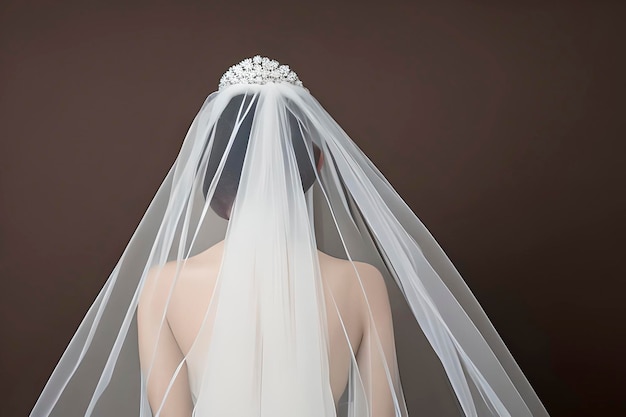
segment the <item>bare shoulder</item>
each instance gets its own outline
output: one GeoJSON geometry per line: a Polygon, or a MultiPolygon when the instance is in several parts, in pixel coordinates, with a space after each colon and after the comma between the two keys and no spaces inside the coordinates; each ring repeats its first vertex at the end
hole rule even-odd
{"type": "Polygon", "coordinates": [[[170,291],[174,282],[174,278],[176,274],[176,262],[169,262],[163,265],[158,265],[153,267],[147,272],[140,296],[139,301],[139,308],[146,307],[148,304],[154,306],[164,303],[167,295],[170,291]]]}
{"type": "Polygon", "coordinates": [[[387,313],[390,309],[388,292],[384,278],[379,269],[370,264],[362,262],[354,262],[355,268],[358,274],[357,278],[358,282],[361,287],[362,300],[365,304],[365,310],[368,310],[375,314],[387,315],[387,313]]]}
{"type": "Polygon", "coordinates": [[[382,291],[386,292],[386,287],[384,279],[382,274],[378,268],[373,265],[364,262],[354,261],[354,266],[358,275],[358,277],[367,291],[382,291]]]}
{"type": "Polygon", "coordinates": [[[332,269],[335,277],[339,278],[349,286],[354,296],[372,303],[375,299],[379,299],[383,302],[388,302],[388,296],[386,284],[382,274],[378,268],[368,263],[359,261],[351,261],[333,257],[320,251],[320,263],[329,265],[328,269],[332,269]]]}
{"type": "Polygon", "coordinates": [[[370,264],[362,262],[354,262],[354,266],[358,273],[358,282],[360,286],[359,299],[360,312],[365,334],[366,335],[375,329],[375,334],[381,339],[393,344],[393,321],[390,300],[385,280],[379,269],[370,264]]]}
{"type": "Polygon", "coordinates": [[[223,249],[223,241],[218,243],[198,254],[181,261],[170,261],[162,265],[157,265],[151,268],[147,273],[141,295],[140,302],[149,298],[155,299],[166,297],[174,288],[182,283],[187,283],[197,280],[207,281],[207,277],[215,276],[218,269],[223,249]]]}

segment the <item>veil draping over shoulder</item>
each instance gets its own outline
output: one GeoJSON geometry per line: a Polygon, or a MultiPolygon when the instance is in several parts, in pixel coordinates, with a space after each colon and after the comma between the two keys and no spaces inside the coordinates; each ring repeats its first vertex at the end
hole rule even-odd
{"type": "MultiPolygon", "coordinates": [[[[430,355],[440,362],[439,375],[419,375],[449,392],[457,416],[544,416],[549,415],[465,283],[430,233],[378,170],[304,86],[292,82],[242,83],[234,82],[209,95],[190,126],[177,157],[118,262],[68,346],[33,409],[31,417],[64,416],[328,417],[342,415],[353,417],[408,416],[405,397],[414,394],[402,389],[393,338],[379,312],[384,311],[385,285],[376,287],[377,279],[405,296],[401,301],[411,312],[433,351],[415,348],[414,356],[430,355]],[[220,245],[224,245],[214,275],[213,290],[192,292],[201,307],[192,310],[185,288],[197,288],[188,283],[203,277],[198,260],[220,245]],[[330,255],[336,265],[350,266],[328,278],[319,257],[330,255]],[[362,339],[354,338],[352,311],[365,311],[362,339]],[[192,338],[172,338],[181,323],[191,329],[192,338]],[[344,357],[345,378],[336,376],[336,357],[344,357]],[[349,302],[338,299],[339,288],[348,288],[349,302]]],[[[415,415],[433,415],[418,409],[415,415]]]]}

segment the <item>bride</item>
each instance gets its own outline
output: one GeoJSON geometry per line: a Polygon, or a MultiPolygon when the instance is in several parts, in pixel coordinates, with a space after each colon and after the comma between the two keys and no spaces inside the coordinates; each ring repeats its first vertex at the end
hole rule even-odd
{"type": "MultiPolygon", "coordinates": [[[[450,401],[459,416],[545,416],[549,415],[459,274],[424,226],[378,170],[315,99],[289,67],[257,55],[229,68],[194,118],[177,157],[121,257],[71,341],[33,409],[30,416],[68,416],[325,417],[329,416],[380,417],[409,415],[400,376],[394,338],[392,306],[409,309],[431,349],[414,349],[415,358],[431,356],[439,365],[436,376],[426,371],[419,377],[435,385],[442,374],[446,383],[437,389],[451,391],[450,401]],[[402,299],[390,298],[388,289],[402,294],[402,299]]],[[[411,415],[437,415],[426,404],[411,411],[411,415]]]]}

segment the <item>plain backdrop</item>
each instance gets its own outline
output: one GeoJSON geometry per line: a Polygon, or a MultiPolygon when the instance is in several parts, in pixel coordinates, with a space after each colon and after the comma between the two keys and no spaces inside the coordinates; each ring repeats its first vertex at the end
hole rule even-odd
{"type": "MultiPolygon", "coordinates": [[[[75,330],[117,260],[176,155],[190,122],[227,67],[253,54],[267,55],[291,66],[314,95],[370,157],[436,237],[467,281],[552,416],[624,416],[626,312],[624,252],[625,212],[624,25],[625,8],[622,1],[310,1],[171,1],[6,1],[0,3],[0,379],[0,416],[27,415],[75,330]]],[[[398,348],[409,411],[416,406],[412,392],[411,353],[398,348]]]]}

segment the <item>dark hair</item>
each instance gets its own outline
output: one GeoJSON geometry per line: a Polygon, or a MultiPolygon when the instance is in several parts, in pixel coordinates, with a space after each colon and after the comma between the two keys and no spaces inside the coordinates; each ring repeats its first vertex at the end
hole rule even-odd
{"type": "MultiPolygon", "coordinates": [[[[206,199],[211,182],[215,175],[219,164],[228,144],[230,136],[235,126],[240,109],[243,113],[250,106],[248,113],[244,116],[238,128],[210,203],[210,207],[222,218],[227,219],[237,192],[245,156],[257,103],[257,96],[239,94],[231,99],[220,116],[214,128],[215,134],[203,183],[203,193],[206,199]]],[[[297,118],[288,110],[287,115],[294,151],[302,185],[304,191],[308,190],[313,184],[316,178],[315,169],[312,165],[297,118]]],[[[314,161],[319,162],[321,152],[317,146],[313,144],[314,156],[314,161]]]]}

